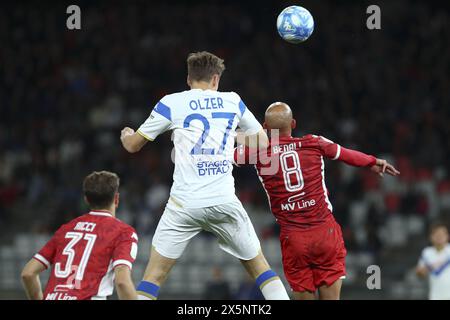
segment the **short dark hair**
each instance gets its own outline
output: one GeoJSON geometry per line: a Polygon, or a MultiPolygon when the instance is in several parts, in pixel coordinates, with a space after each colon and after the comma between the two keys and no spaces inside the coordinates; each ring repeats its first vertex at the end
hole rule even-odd
{"type": "Polygon", "coordinates": [[[188,76],[191,80],[198,81],[210,81],[215,74],[221,75],[225,69],[224,60],[220,58],[213,54],[206,51],[200,51],[202,52],[189,53],[187,60],[188,76]]]}
{"type": "Polygon", "coordinates": [[[430,229],[430,233],[432,233],[438,229],[443,228],[447,230],[448,233],[448,229],[447,226],[444,222],[438,221],[439,222],[435,222],[431,224],[430,229]]]}
{"type": "Polygon", "coordinates": [[[107,171],[94,171],[86,177],[83,182],[83,191],[89,206],[93,209],[105,209],[109,207],[113,203],[115,195],[118,191],[120,183],[120,179],[115,173],[107,171]]]}

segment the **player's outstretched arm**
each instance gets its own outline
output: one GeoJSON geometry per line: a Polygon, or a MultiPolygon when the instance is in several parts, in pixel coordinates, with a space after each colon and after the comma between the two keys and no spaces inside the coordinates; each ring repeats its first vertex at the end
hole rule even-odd
{"type": "Polygon", "coordinates": [[[383,159],[379,159],[372,156],[359,151],[346,148],[340,146],[335,144],[326,143],[324,149],[326,154],[335,160],[343,161],[345,163],[349,165],[361,167],[370,167],[371,171],[372,171],[383,177],[385,173],[394,176],[401,174],[394,166],[383,159]]]}
{"type": "Polygon", "coordinates": [[[133,153],[140,151],[142,147],[146,144],[148,140],[141,135],[136,132],[132,129],[128,127],[125,127],[121,132],[121,136],[120,138],[123,146],[128,152],[133,153]]]}
{"type": "Polygon", "coordinates": [[[138,299],[134,284],[133,283],[131,277],[131,270],[127,267],[129,266],[121,265],[114,268],[115,276],[115,284],[119,299],[122,300],[136,300],[138,299]]]}
{"type": "Polygon", "coordinates": [[[26,293],[28,300],[43,300],[43,295],[39,275],[45,268],[43,264],[39,262],[32,258],[27,264],[22,271],[21,275],[22,283],[26,293]]]}

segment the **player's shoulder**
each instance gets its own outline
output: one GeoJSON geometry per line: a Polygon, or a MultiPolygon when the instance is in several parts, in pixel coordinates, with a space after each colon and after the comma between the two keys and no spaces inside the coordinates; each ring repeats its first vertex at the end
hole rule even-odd
{"type": "Polygon", "coordinates": [[[429,246],[425,247],[422,251],[422,256],[427,257],[434,255],[436,253],[436,249],[432,246],[429,246]]]}
{"type": "Polygon", "coordinates": [[[159,101],[159,103],[161,103],[169,107],[175,103],[175,104],[181,100],[185,100],[187,96],[191,95],[189,90],[184,90],[186,91],[181,91],[169,94],[164,95],[159,101]]]}
{"type": "Polygon", "coordinates": [[[129,231],[135,232],[135,231],[134,227],[133,227],[127,223],[123,221],[118,218],[115,218],[116,223],[120,226],[121,229],[129,231]]]}
{"type": "Polygon", "coordinates": [[[329,143],[333,144],[335,142],[321,135],[313,134],[307,134],[298,138],[303,143],[316,144],[316,145],[325,143],[325,144],[329,143]]]}
{"type": "Polygon", "coordinates": [[[225,97],[233,101],[238,103],[239,102],[242,100],[239,94],[233,91],[218,91],[219,94],[223,97],[225,97]]]}
{"type": "Polygon", "coordinates": [[[118,232],[122,234],[130,234],[128,235],[136,238],[136,240],[138,240],[137,233],[135,229],[135,228],[123,221],[118,218],[114,218],[114,220],[113,222],[116,226],[118,232]]]}
{"type": "Polygon", "coordinates": [[[446,246],[445,250],[450,254],[450,244],[449,242],[446,246]]]}
{"type": "Polygon", "coordinates": [[[306,146],[317,145],[321,138],[321,136],[313,134],[305,134],[305,135],[298,137],[296,137],[294,138],[302,144],[302,146],[306,146]]]}
{"type": "Polygon", "coordinates": [[[300,142],[302,141],[302,137],[286,136],[282,136],[277,139],[273,138],[270,140],[270,147],[279,145],[283,145],[288,144],[300,142]]]}
{"type": "Polygon", "coordinates": [[[64,223],[57,228],[52,237],[55,238],[64,238],[66,233],[74,229],[77,224],[82,218],[84,216],[78,216],[78,217],[71,219],[71,220],[64,223]]]}
{"type": "Polygon", "coordinates": [[[136,230],[130,225],[116,217],[111,217],[109,218],[101,219],[97,220],[97,225],[100,225],[101,227],[98,232],[102,233],[109,239],[113,241],[124,238],[134,238],[137,243],[138,239],[136,230]]]}
{"type": "Polygon", "coordinates": [[[239,94],[233,91],[223,91],[219,92],[221,98],[225,101],[227,105],[231,105],[239,110],[240,116],[243,116],[246,110],[247,110],[247,106],[245,104],[242,100],[239,94]]]}
{"type": "Polygon", "coordinates": [[[130,229],[134,230],[134,228],[128,224],[117,217],[110,216],[109,219],[103,219],[99,221],[112,225],[114,225],[116,228],[124,230],[126,229],[130,229]]]}

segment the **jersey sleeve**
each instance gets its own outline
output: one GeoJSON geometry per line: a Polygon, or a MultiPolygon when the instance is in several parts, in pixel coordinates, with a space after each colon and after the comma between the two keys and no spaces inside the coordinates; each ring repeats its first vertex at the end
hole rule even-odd
{"type": "Polygon", "coordinates": [[[144,137],[146,139],[152,141],[159,135],[164,132],[170,129],[172,124],[172,118],[171,111],[170,107],[165,104],[160,100],[153,109],[150,115],[137,131],[137,133],[144,137]]]}
{"type": "Polygon", "coordinates": [[[339,159],[341,151],[341,146],[326,138],[322,136],[317,137],[318,141],[318,145],[321,152],[323,156],[330,159],[335,160],[339,159]]]}
{"type": "Polygon", "coordinates": [[[376,164],[376,159],[374,156],[363,153],[359,151],[345,148],[324,137],[320,136],[318,139],[318,144],[321,151],[322,155],[330,159],[334,160],[338,160],[343,162],[349,165],[360,167],[364,167],[371,166],[376,164]]]}
{"type": "Polygon", "coordinates": [[[420,257],[418,261],[418,267],[425,267],[430,270],[431,270],[431,268],[426,258],[426,250],[425,248],[422,252],[420,257]]]}
{"type": "Polygon", "coordinates": [[[46,269],[47,269],[54,263],[54,259],[56,255],[57,246],[58,240],[58,230],[53,237],[48,241],[40,251],[33,256],[33,258],[42,264],[43,264],[46,269]]]}
{"type": "Polygon", "coordinates": [[[238,101],[240,115],[241,115],[238,125],[241,129],[245,131],[246,135],[253,135],[257,133],[261,130],[262,130],[262,127],[258,120],[257,120],[253,114],[247,107],[240,97],[239,98],[239,103],[238,101]]]}
{"type": "Polygon", "coordinates": [[[125,265],[132,269],[132,266],[137,256],[138,246],[138,237],[134,229],[130,227],[122,230],[115,243],[112,259],[113,261],[113,269],[120,265],[125,265]]]}

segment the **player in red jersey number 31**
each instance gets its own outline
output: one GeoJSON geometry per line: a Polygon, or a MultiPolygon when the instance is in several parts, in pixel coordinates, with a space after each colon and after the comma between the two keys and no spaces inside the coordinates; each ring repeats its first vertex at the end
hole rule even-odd
{"type": "Polygon", "coordinates": [[[22,279],[25,290],[29,299],[38,300],[104,300],[113,293],[115,283],[119,299],[138,299],[131,277],[132,264],[136,258],[138,238],[134,229],[130,226],[115,218],[115,212],[119,202],[119,179],[116,174],[105,171],[91,173],[85,179],[83,185],[85,200],[89,204],[91,211],[61,226],[49,241],[28,263],[22,271],[22,279]],[[51,268],[51,273],[44,293],[42,293],[39,274],[47,268],[51,268]]]}
{"type": "Polygon", "coordinates": [[[284,272],[296,299],[315,299],[317,290],[320,299],[339,299],[342,280],[345,276],[345,261],[346,251],[340,227],[332,215],[332,206],[329,200],[324,175],[324,158],[341,161],[352,166],[367,167],[381,176],[385,173],[394,176],[400,174],[395,168],[384,160],[353,150],[345,148],[321,136],[307,135],[296,139],[290,135],[297,124],[287,103],[273,103],[266,111],[264,128],[272,132],[278,131],[279,140],[272,138],[266,154],[253,152],[249,147],[239,146],[235,152],[235,161],[237,165],[250,163],[255,164],[259,177],[268,196],[272,212],[281,228],[280,237],[284,272]]]}

